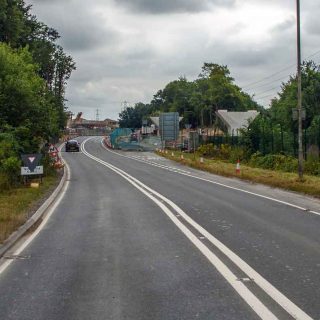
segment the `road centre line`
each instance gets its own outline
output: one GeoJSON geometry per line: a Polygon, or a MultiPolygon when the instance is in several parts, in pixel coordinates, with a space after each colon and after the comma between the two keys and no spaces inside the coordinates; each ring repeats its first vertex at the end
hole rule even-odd
{"type": "MultiPolygon", "coordinates": [[[[220,186],[226,188],[244,193],[248,194],[275,202],[288,206],[289,206],[302,211],[315,214],[320,216],[320,212],[309,210],[306,208],[296,205],[292,203],[281,200],[271,197],[260,194],[243,189],[235,187],[214,181],[204,178],[196,176],[192,174],[181,171],[178,169],[180,171],[168,170],[170,171],[196,179],[203,181],[220,186]]],[[[107,148],[102,141],[102,146],[109,152],[117,155],[123,157],[132,159],[137,161],[146,163],[153,166],[159,167],[161,166],[157,164],[150,161],[145,161],[141,159],[136,159],[133,157],[122,155],[107,148]]],[[[166,169],[163,165],[161,168],[166,169]]]]}
{"type": "Polygon", "coordinates": [[[181,172],[185,173],[190,174],[191,172],[178,168],[176,168],[153,162],[149,160],[145,160],[140,158],[136,156],[128,156],[120,154],[109,149],[103,144],[103,140],[101,140],[101,145],[108,151],[122,157],[135,160],[139,162],[146,163],[153,166],[163,168],[173,172],[181,172]]]}
{"type": "Polygon", "coordinates": [[[205,256],[219,272],[260,317],[262,319],[278,319],[270,311],[268,308],[264,306],[260,300],[253,295],[253,294],[242,282],[238,281],[238,277],[233,274],[230,269],[193,234],[175,215],[172,211],[152,194],[156,193],[149,189],[148,192],[143,188],[143,184],[138,183],[122,170],[100,159],[93,156],[86,151],[84,145],[87,141],[87,140],[82,143],[83,153],[92,159],[107,167],[122,177],[144,194],[160,207],[171,220],[185,235],[205,256]]]}
{"type": "Polygon", "coordinates": [[[158,205],[185,235],[207,258],[220,273],[232,286],[238,293],[262,319],[276,319],[269,309],[264,306],[260,300],[258,300],[248,288],[244,289],[243,287],[239,288],[233,281],[239,282],[235,276],[221,260],[212,252],[177,218],[173,212],[154,196],[156,196],[168,205],[182,217],[189,224],[205,237],[251,279],[279,305],[291,315],[294,319],[307,320],[313,319],[285,296],[277,289],[237,255],[216,238],[187,215],[183,210],[170,200],[119,168],[92,155],[85,150],[85,143],[93,138],[89,138],[82,143],[81,147],[85,155],[94,160],[107,167],[124,178],[158,205]]]}

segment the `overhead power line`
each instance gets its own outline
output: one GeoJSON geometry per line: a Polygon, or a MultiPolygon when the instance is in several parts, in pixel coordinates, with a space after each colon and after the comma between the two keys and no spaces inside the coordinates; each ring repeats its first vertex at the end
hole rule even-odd
{"type": "Polygon", "coordinates": [[[275,83],[277,81],[283,80],[289,77],[287,74],[286,76],[279,78],[276,79],[270,82],[265,83],[265,84],[252,87],[246,90],[251,90],[256,89],[267,86],[267,85],[275,83]]]}
{"type": "Polygon", "coordinates": [[[295,66],[294,64],[292,65],[291,65],[273,74],[271,74],[271,75],[261,79],[261,80],[253,82],[242,87],[242,89],[245,89],[251,86],[265,81],[266,80],[267,80],[291,68],[295,66]]]}
{"type": "MultiPolygon", "coordinates": [[[[274,73],[259,80],[249,83],[242,87],[242,89],[247,89],[256,84],[258,84],[270,79],[279,74],[285,71],[290,69],[291,68],[297,66],[294,64],[292,64],[274,73]]],[[[304,58],[304,60],[311,58],[319,54],[320,54],[320,49],[312,54],[304,58]]],[[[287,75],[288,78],[291,75],[287,75]]],[[[276,81],[275,79],[274,81],[276,81]]]]}
{"type": "Polygon", "coordinates": [[[320,54],[320,50],[318,50],[318,51],[306,57],[305,59],[307,59],[317,55],[320,54]]]}
{"type": "Polygon", "coordinates": [[[258,98],[254,96],[253,98],[257,100],[262,100],[268,98],[273,98],[276,96],[273,94],[269,94],[258,98]]]}
{"type": "Polygon", "coordinates": [[[260,96],[260,95],[274,90],[279,88],[279,86],[277,86],[269,89],[256,94],[255,96],[260,96]]]}

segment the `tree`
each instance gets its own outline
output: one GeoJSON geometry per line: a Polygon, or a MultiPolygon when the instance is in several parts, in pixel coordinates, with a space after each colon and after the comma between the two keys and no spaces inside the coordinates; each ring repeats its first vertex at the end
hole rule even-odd
{"type": "Polygon", "coordinates": [[[134,129],[143,127],[142,126],[142,120],[146,118],[150,115],[151,108],[150,105],[147,105],[142,103],[138,103],[133,107],[128,107],[123,110],[119,115],[119,124],[121,128],[130,128],[134,129]]]}
{"type": "Polygon", "coordinates": [[[139,104],[147,107],[143,113],[138,106],[124,110],[119,116],[121,127],[137,127],[141,125],[142,118],[148,115],[157,115],[163,112],[178,112],[183,118],[182,124],[190,124],[194,127],[199,125],[204,126],[212,126],[215,121],[215,111],[220,108],[235,111],[242,111],[259,108],[258,104],[247,94],[241,91],[241,89],[233,83],[233,79],[227,66],[222,66],[212,63],[204,63],[199,78],[193,81],[188,81],[185,77],[181,77],[177,80],[171,81],[162,89],[157,91],[149,105],[139,104]]]}
{"type": "Polygon", "coordinates": [[[51,101],[55,107],[59,115],[60,123],[60,128],[64,127],[66,121],[65,110],[65,89],[67,82],[71,75],[72,71],[76,69],[75,64],[72,58],[64,52],[62,47],[56,44],[59,34],[55,29],[49,27],[43,23],[38,21],[36,17],[31,14],[31,6],[25,4],[24,0],[0,0],[0,41],[8,44],[13,48],[28,48],[32,55],[33,60],[38,66],[37,72],[46,82],[47,87],[53,94],[51,101]]]}
{"type": "Polygon", "coordinates": [[[9,130],[5,128],[18,128],[25,127],[29,134],[24,138],[37,139],[45,139],[57,134],[58,128],[58,113],[50,98],[51,93],[47,90],[44,80],[40,78],[37,72],[38,68],[33,62],[32,56],[27,49],[21,49],[16,52],[8,46],[4,44],[0,44],[0,117],[2,124],[2,131],[9,130]]]}
{"type": "MultiPolygon", "coordinates": [[[[259,151],[263,153],[285,153],[291,155],[296,155],[298,146],[297,143],[297,135],[298,131],[297,124],[297,120],[293,119],[293,115],[292,110],[297,107],[297,80],[296,75],[292,75],[286,83],[282,83],[281,89],[279,93],[279,97],[272,99],[271,108],[267,110],[263,110],[262,114],[253,121],[249,127],[250,131],[246,133],[246,137],[250,137],[250,144],[252,147],[252,152],[259,151]]],[[[319,122],[320,116],[320,67],[312,61],[305,61],[302,66],[302,90],[303,106],[306,110],[306,118],[303,123],[305,131],[305,142],[310,145],[315,144],[320,147],[320,126],[319,122]]]]}
{"type": "Polygon", "coordinates": [[[20,0],[0,0],[0,42],[4,42],[9,43],[12,47],[16,47],[20,46],[22,39],[26,39],[29,32],[30,31],[27,25],[25,17],[26,12],[29,10],[30,6],[25,6],[24,2],[20,0]]]}

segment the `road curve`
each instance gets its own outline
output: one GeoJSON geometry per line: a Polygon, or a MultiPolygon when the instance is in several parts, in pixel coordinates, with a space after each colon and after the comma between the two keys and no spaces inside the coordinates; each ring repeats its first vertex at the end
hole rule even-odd
{"type": "MultiPolygon", "coordinates": [[[[83,144],[83,153],[63,153],[71,169],[71,178],[65,196],[39,234],[0,276],[0,319],[260,319],[295,319],[320,319],[320,246],[319,235],[320,219],[318,215],[304,214],[299,209],[195,179],[142,161],[138,161],[107,151],[100,143],[101,138],[93,138],[83,144]],[[251,268],[250,272],[240,264],[235,263],[228,250],[251,268]],[[280,294],[278,303],[268,290],[280,294]],[[247,273],[254,272],[256,279],[248,277],[247,273]],[[264,280],[270,287],[259,286],[264,280]],[[186,222],[184,214],[191,219],[186,222]]],[[[187,170],[165,161],[173,168],[187,170]]],[[[153,162],[163,165],[163,161],[156,158],[153,162]]],[[[140,158],[153,156],[141,153],[140,158]]]]}

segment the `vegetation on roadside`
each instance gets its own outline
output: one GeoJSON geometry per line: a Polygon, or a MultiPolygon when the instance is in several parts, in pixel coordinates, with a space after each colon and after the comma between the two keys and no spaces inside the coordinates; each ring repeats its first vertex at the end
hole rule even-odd
{"type": "MultiPolygon", "coordinates": [[[[239,159],[242,163],[252,167],[287,172],[297,172],[298,166],[298,159],[292,156],[283,154],[268,154],[264,155],[258,151],[252,154],[246,153],[244,148],[235,146],[225,145],[216,146],[212,143],[202,145],[197,149],[197,154],[208,159],[215,160],[221,160],[225,162],[236,163],[239,159]]],[[[320,176],[320,162],[311,157],[305,162],[305,173],[311,175],[320,176]]]]}
{"type": "Polygon", "coordinates": [[[243,111],[257,109],[261,108],[250,96],[234,83],[234,79],[231,77],[229,67],[211,63],[204,63],[201,72],[196,80],[192,81],[188,81],[184,76],[167,84],[164,89],[159,90],[154,96],[151,102],[147,104],[142,103],[138,103],[133,107],[126,107],[119,115],[119,123],[121,127],[136,128],[141,128],[143,118],[146,119],[153,115],[157,115],[162,112],[178,112],[183,118],[181,125],[190,124],[194,127],[203,126],[211,126],[216,122],[215,114],[215,110],[223,108],[232,111],[243,111]]]}
{"type": "MultiPolygon", "coordinates": [[[[214,136],[207,136],[199,141],[201,145],[198,151],[204,156],[215,159],[229,161],[233,163],[238,159],[252,167],[288,172],[297,172],[298,140],[298,122],[296,117],[297,95],[297,75],[292,75],[287,82],[282,83],[279,93],[271,102],[270,108],[266,109],[256,103],[254,97],[251,97],[235,84],[228,67],[212,63],[205,63],[199,76],[195,81],[188,81],[184,76],[167,84],[163,90],[159,90],[149,104],[138,103],[133,107],[126,108],[119,115],[121,127],[139,128],[142,124],[142,120],[162,112],[178,112],[183,118],[181,125],[182,130],[188,123],[193,129],[206,128],[211,128],[210,133],[214,132],[214,136]],[[238,136],[230,136],[226,131],[223,136],[218,129],[225,130],[214,112],[219,109],[225,109],[231,111],[243,111],[257,109],[261,114],[248,124],[247,128],[243,128],[238,136]]],[[[302,104],[305,110],[305,117],[303,124],[304,165],[304,173],[312,175],[320,175],[320,66],[312,61],[305,61],[302,66],[302,104]]]]}
{"type": "Polygon", "coordinates": [[[66,122],[65,90],[67,81],[75,67],[73,59],[64,52],[62,47],[57,44],[58,32],[39,21],[31,12],[31,6],[25,4],[24,0],[16,0],[12,1],[2,0],[0,4],[0,192],[18,186],[21,181],[19,175],[21,162],[19,154],[40,153],[45,141],[56,141],[66,122]]]}
{"type": "Polygon", "coordinates": [[[56,30],[37,20],[31,11],[32,7],[26,4],[24,0],[0,0],[0,242],[27,220],[30,209],[58,182],[58,174],[51,166],[45,148],[46,142],[54,142],[58,140],[61,130],[65,127],[67,116],[66,117],[65,93],[67,82],[75,68],[75,64],[71,56],[67,55],[57,42],[59,35],[56,30]],[[44,155],[42,162],[44,166],[44,181],[37,190],[24,187],[20,174],[21,161],[20,154],[40,153],[44,155]]]}
{"type": "Polygon", "coordinates": [[[5,191],[0,193],[0,244],[13,232],[18,229],[18,227],[27,221],[30,216],[30,213],[34,211],[43,198],[52,191],[59,181],[59,176],[57,174],[46,177],[43,181],[39,188],[27,188],[22,186],[5,191]]]}
{"type": "Polygon", "coordinates": [[[271,186],[302,193],[320,198],[320,177],[305,175],[303,181],[299,181],[298,177],[296,173],[279,171],[280,170],[271,170],[254,167],[240,163],[240,173],[236,173],[236,163],[231,163],[227,161],[215,159],[210,159],[206,158],[202,164],[200,160],[201,155],[197,154],[183,153],[183,159],[181,159],[181,152],[173,151],[166,153],[157,153],[160,155],[188,166],[215,174],[216,174],[228,177],[235,177],[256,183],[259,183],[271,186]]]}

